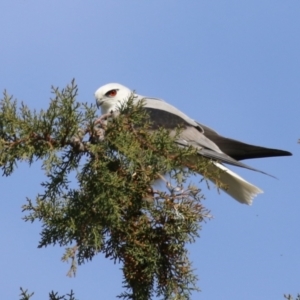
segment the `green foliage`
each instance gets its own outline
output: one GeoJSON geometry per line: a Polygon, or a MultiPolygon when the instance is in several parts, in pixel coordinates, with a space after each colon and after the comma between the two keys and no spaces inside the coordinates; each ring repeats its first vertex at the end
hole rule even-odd
{"type": "MultiPolygon", "coordinates": [[[[76,300],[73,291],[71,290],[70,294],[66,294],[66,295],[59,296],[58,293],[51,291],[49,294],[49,300],[76,300]]],[[[21,296],[20,300],[30,300],[34,294],[34,293],[29,294],[27,291],[22,288],[20,288],[21,291],[20,298],[21,296]]]]}
{"type": "Polygon", "coordinates": [[[31,299],[34,294],[35,293],[28,293],[28,290],[24,290],[23,288],[20,288],[21,291],[20,298],[21,296],[20,300],[27,300],[31,299]]]}
{"type": "MultiPolygon", "coordinates": [[[[121,107],[120,114],[116,119],[112,113],[110,122],[99,121],[95,126],[96,110],[95,106],[77,102],[77,87],[74,81],[63,90],[52,88],[53,97],[47,110],[39,112],[31,111],[23,103],[19,109],[16,103],[6,92],[1,102],[0,125],[0,160],[3,176],[11,175],[18,162],[25,161],[30,164],[40,159],[47,179],[42,183],[45,192],[37,195],[35,200],[28,199],[22,210],[28,214],[23,219],[33,222],[37,220],[42,222],[41,238],[39,248],[57,244],[66,248],[62,261],[71,261],[69,276],[76,274],[77,266],[90,260],[98,253],[102,253],[108,258],[122,263],[124,292],[119,297],[125,299],[149,299],[155,295],[163,299],[189,299],[192,290],[197,290],[196,283],[197,279],[193,272],[187,253],[186,245],[193,242],[198,235],[200,224],[208,214],[200,202],[202,196],[198,188],[186,184],[187,177],[197,171],[207,174],[209,161],[200,158],[194,164],[190,164],[190,157],[196,156],[195,149],[181,149],[176,146],[166,130],[150,131],[151,125],[141,103],[135,107],[130,100],[128,105],[121,107]],[[166,188],[162,190],[155,190],[152,185],[155,180],[163,178],[163,174],[169,174],[170,178],[166,188]]],[[[28,299],[32,296],[24,294],[22,299],[28,299]]]]}
{"type": "Polygon", "coordinates": [[[300,300],[300,294],[297,295],[297,298],[294,298],[292,295],[288,294],[289,295],[284,295],[284,298],[290,300],[300,300]]]}

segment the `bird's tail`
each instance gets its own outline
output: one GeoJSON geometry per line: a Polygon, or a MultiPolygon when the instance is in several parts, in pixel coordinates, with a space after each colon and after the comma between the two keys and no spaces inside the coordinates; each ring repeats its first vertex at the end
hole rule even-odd
{"type": "Polygon", "coordinates": [[[207,178],[216,183],[217,180],[221,185],[220,189],[224,191],[239,202],[243,204],[251,205],[254,197],[263,192],[261,189],[248,182],[238,175],[221,164],[216,162],[212,161],[210,171],[213,172],[218,172],[218,180],[211,178],[207,178]]]}

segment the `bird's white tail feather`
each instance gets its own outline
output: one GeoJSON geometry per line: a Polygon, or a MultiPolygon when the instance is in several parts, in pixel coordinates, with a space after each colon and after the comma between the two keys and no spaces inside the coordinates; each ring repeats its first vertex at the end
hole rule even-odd
{"type": "Polygon", "coordinates": [[[254,197],[263,192],[261,189],[248,182],[238,175],[221,164],[216,162],[212,162],[212,169],[217,168],[223,170],[219,172],[219,176],[218,181],[223,184],[227,187],[225,188],[220,187],[228,194],[239,202],[245,204],[251,205],[254,197]]]}

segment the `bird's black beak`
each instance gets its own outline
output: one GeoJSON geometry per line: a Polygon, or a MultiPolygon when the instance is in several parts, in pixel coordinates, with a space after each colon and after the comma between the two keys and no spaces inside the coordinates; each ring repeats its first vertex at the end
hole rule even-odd
{"type": "Polygon", "coordinates": [[[104,102],[104,100],[101,100],[97,99],[96,103],[98,110],[104,102]]]}

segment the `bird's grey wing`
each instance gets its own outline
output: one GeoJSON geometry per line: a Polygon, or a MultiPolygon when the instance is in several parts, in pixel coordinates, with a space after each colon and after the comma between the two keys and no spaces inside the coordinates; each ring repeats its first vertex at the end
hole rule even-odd
{"type": "Polygon", "coordinates": [[[172,114],[173,115],[175,116],[174,121],[177,116],[177,123],[180,117],[183,120],[179,121],[183,124],[184,123],[189,124],[196,127],[200,126],[197,122],[192,119],[175,107],[164,101],[160,99],[155,98],[145,97],[138,95],[137,94],[134,101],[136,102],[142,100],[146,103],[145,104],[144,107],[148,109],[152,109],[152,111],[156,110],[165,111],[165,112],[170,114],[170,118],[169,116],[168,121],[169,122],[172,114]]]}
{"type": "Polygon", "coordinates": [[[197,122],[200,127],[203,128],[203,132],[206,137],[212,141],[225,153],[236,160],[241,160],[245,159],[258,158],[280,156],[288,156],[292,155],[290,152],[283,150],[269,148],[253,145],[248,144],[240,141],[224,137],[220,135],[212,129],[204,125],[197,122]]]}
{"type": "MultiPolygon", "coordinates": [[[[195,129],[197,128],[187,128],[181,132],[179,138],[175,141],[178,145],[187,147],[189,146],[196,147],[198,154],[210,159],[216,160],[221,162],[235,166],[245,168],[254,171],[273,177],[275,177],[267,173],[252,167],[240,162],[229,156],[221,151],[216,151],[203,145],[208,145],[207,140],[210,140],[201,133],[195,129]]],[[[209,145],[212,143],[211,140],[209,145]]]]}
{"type": "Polygon", "coordinates": [[[180,127],[181,131],[176,143],[182,146],[192,146],[198,149],[198,153],[208,158],[221,161],[221,162],[241,167],[268,175],[268,174],[239,162],[233,158],[222,152],[216,143],[204,135],[202,125],[193,120],[176,108],[166,102],[153,98],[142,98],[142,97],[136,100],[144,99],[145,103],[144,108],[149,114],[153,129],[157,129],[161,127],[165,128],[175,135],[176,129],[180,127]]]}
{"type": "Polygon", "coordinates": [[[152,129],[157,129],[162,127],[169,130],[171,135],[175,135],[176,132],[179,128],[185,132],[185,138],[188,140],[196,141],[194,138],[196,133],[199,133],[198,138],[202,139],[196,142],[199,142],[199,146],[209,149],[216,152],[223,153],[216,144],[208,138],[202,134],[203,130],[194,120],[190,118],[179,110],[166,102],[152,98],[144,98],[145,104],[144,108],[148,113],[152,122],[152,129]]]}

